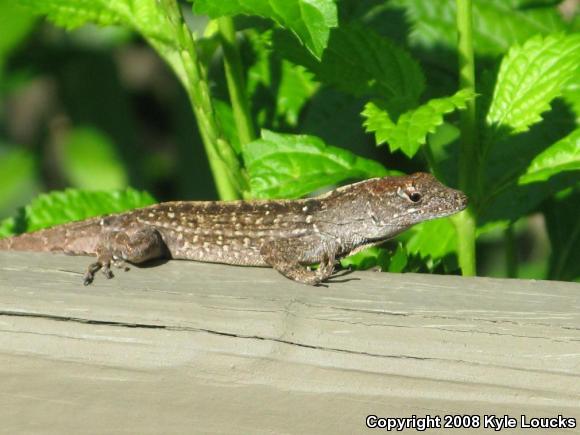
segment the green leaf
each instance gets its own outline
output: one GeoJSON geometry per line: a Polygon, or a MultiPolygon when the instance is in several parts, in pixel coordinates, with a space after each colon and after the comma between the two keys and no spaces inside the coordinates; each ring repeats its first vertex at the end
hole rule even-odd
{"type": "Polygon", "coordinates": [[[327,145],[320,139],[314,136],[281,134],[263,130],[260,138],[244,147],[243,154],[244,162],[250,177],[251,196],[255,198],[295,198],[303,196],[315,190],[342,182],[351,179],[363,179],[384,176],[390,173],[382,165],[374,161],[359,157],[343,149],[327,145]]]}
{"type": "Polygon", "coordinates": [[[337,9],[334,0],[199,0],[194,0],[193,9],[194,13],[208,15],[212,18],[229,15],[254,15],[274,20],[280,25],[292,31],[301,41],[316,57],[320,58],[327,45],[330,29],[337,26],[337,9]]]}
{"type": "Polygon", "coordinates": [[[522,46],[514,46],[503,59],[498,76],[497,82],[492,101],[487,117],[487,123],[495,128],[514,133],[526,131],[533,124],[542,120],[541,114],[550,109],[550,104],[553,99],[561,94],[563,86],[577,71],[580,66],[580,35],[554,35],[544,38],[540,36],[531,38],[522,46]]]}
{"type": "Polygon", "coordinates": [[[368,96],[399,100],[402,107],[412,107],[422,93],[425,87],[424,76],[418,64],[406,51],[370,29],[357,24],[348,24],[332,30],[327,50],[319,62],[287,38],[278,33],[274,35],[274,46],[293,62],[304,66],[315,74],[317,80],[334,85],[345,92],[358,96],[368,96]]]}
{"type": "Polygon", "coordinates": [[[169,45],[173,44],[173,33],[162,8],[157,0],[16,0],[21,4],[30,8],[34,13],[45,16],[57,25],[69,29],[76,28],[90,22],[101,26],[122,25],[137,31],[146,37],[169,45]]]}
{"type": "Polygon", "coordinates": [[[117,153],[115,146],[105,134],[93,128],[87,127],[80,127],[71,131],[63,144],[63,170],[68,179],[73,186],[83,189],[108,190],[126,188],[128,181],[128,175],[117,153]]]}
{"type": "Polygon", "coordinates": [[[129,188],[121,191],[90,191],[70,189],[40,195],[25,208],[26,231],[28,232],[72,221],[82,220],[92,217],[106,214],[117,213],[136,208],[144,207],[155,203],[154,198],[147,193],[129,188]]]}
{"type": "MultiPolygon", "coordinates": [[[[518,0],[474,0],[473,4],[474,46],[475,52],[480,55],[495,56],[502,54],[511,46],[518,43],[522,43],[537,34],[545,35],[566,30],[566,26],[553,2],[547,2],[541,3],[535,0],[529,2],[518,0]]],[[[405,10],[408,19],[412,24],[412,31],[410,35],[410,42],[413,46],[420,47],[430,50],[441,46],[455,50],[457,44],[456,21],[456,2],[444,0],[427,1],[423,0],[391,0],[391,7],[405,10]]]]}
{"type": "Polygon", "coordinates": [[[390,260],[387,271],[394,273],[399,273],[404,270],[408,263],[408,257],[407,252],[404,246],[399,243],[396,250],[390,258],[390,260]]]}
{"type": "Polygon", "coordinates": [[[282,74],[276,100],[276,114],[284,119],[287,124],[291,126],[296,126],[298,122],[298,118],[303,107],[318,88],[318,83],[314,81],[313,75],[302,66],[292,64],[290,61],[282,60],[282,74]]]}
{"type": "Polygon", "coordinates": [[[578,69],[576,74],[572,78],[566,85],[563,90],[562,98],[567,104],[575,115],[575,119],[576,125],[580,127],[580,69],[578,69]]]}
{"type": "Polygon", "coordinates": [[[449,97],[433,99],[418,108],[408,111],[401,115],[395,123],[388,110],[382,109],[374,102],[367,103],[362,114],[366,119],[364,123],[367,132],[374,132],[377,145],[387,142],[391,151],[399,149],[411,158],[417,153],[421,145],[426,143],[427,134],[435,132],[436,128],[443,123],[443,116],[457,109],[462,109],[466,108],[466,102],[474,98],[473,92],[466,90],[461,90],[449,97]]]}
{"type": "Polygon", "coordinates": [[[241,151],[241,145],[237,131],[231,106],[225,102],[214,98],[213,101],[213,105],[216,117],[222,132],[238,155],[241,151]]]}
{"type": "Polygon", "coordinates": [[[341,267],[356,270],[365,270],[378,267],[382,270],[387,270],[390,262],[389,259],[389,254],[387,249],[374,246],[363,250],[353,255],[351,255],[340,260],[341,267]]]}
{"type": "Polygon", "coordinates": [[[577,129],[567,136],[549,147],[534,158],[527,170],[519,179],[519,184],[526,184],[540,181],[544,181],[554,175],[564,171],[580,170],[580,129],[577,129]]]}
{"type": "Polygon", "coordinates": [[[17,234],[16,227],[16,219],[14,218],[8,218],[1,221],[0,222],[0,238],[8,237],[17,234]]]}
{"type": "Polygon", "coordinates": [[[374,140],[366,134],[360,120],[360,114],[364,104],[363,100],[344,93],[334,88],[322,86],[310,100],[300,120],[300,130],[305,134],[309,134],[320,137],[326,142],[349,150],[356,153],[361,153],[362,157],[378,159],[384,156],[382,150],[372,146],[374,140]]]}
{"type": "Polygon", "coordinates": [[[394,273],[399,273],[404,270],[408,263],[408,258],[406,250],[400,242],[395,251],[390,253],[388,249],[380,247],[371,247],[353,255],[347,257],[341,260],[341,267],[348,268],[355,270],[364,270],[377,267],[382,271],[386,271],[394,273]]]}
{"type": "Polygon", "coordinates": [[[2,37],[0,37],[0,82],[1,80],[3,67],[7,58],[10,54],[30,32],[36,19],[27,11],[15,4],[13,0],[0,0],[0,29],[2,29],[2,37]]]}
{"type": "Polygon", "coordinates": [[[314,80],[314,75],[303,67],[280,57],[276,52],[271,49],[272,31],[259,33],[251,28],[244,33],[251,44],[252,54],[256,61],[247,69],[248,83],[248,94],[252,96],[252,107],[258,112],[257,119],[263,121],[260,125],[265,128],[282,128],[286,126],[296,127],[302,109],[319,87],[318,83],[314,80]]]}
{"type": "Polygon", "coordinates": [[[38,191],[38,184],[36,178],[36,165],[34,155],[30,152],[22,148],[10,148],[6,150],[0,147],[0,212],[4,215],[12,213],[12,204],[17,203],[23,204],[38,191]]]}
{"type": "Polygon", "coordinates": [[[580,248],[579,250],[580,240],[580,191],[568,191],[547,202],[543,208],[546,223],[546,227],[550,241],[551,247],[551,251],[548,275],[549,279],[566,280],[580,280],[580,248]]]}
{"type": "Polygon", "coordinates": [[[478,206],[478,231],[482,233],[494,228],[504,228],[509,224],[532,212],[537,210],[543,201],[564,189],[579,184],[579,177],[574,172],[561,172],[540,183],[534,183],[519,185],[517,178],[496,191],[486,192],[486,195],[478,206]]]}
{"type": "Polygon", "coordinates": [[[445,218],[424,222],[413,227],[411,236],[406,244],[407,253],[419,255],[423,259],[430,258],[434,260],[440,259],[457,251],[457,234],[454,226],[450,218],[445,218]]]}
{"type": "MultiPolygon", "coordinates": [[[[34,13],[41,15],[46,15],[48,19],[59,26],[71,29],[79,27],[89,22],[105,26],[110,25],[118,24],[123,21],[120,15],[104,5],[98,0],[16,0],[21,4],[32,9],[34,13]]],[[[118,1],[111,1],[112,3],[122,3],[118,1]]]]}

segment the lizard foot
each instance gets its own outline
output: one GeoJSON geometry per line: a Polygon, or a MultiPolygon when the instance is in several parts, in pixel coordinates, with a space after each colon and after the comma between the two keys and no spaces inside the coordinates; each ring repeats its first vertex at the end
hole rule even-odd
{"type": "Polygon", "coordinates": [[[126,272],[130,270],[129,263],[128,265],[127,261],[117,258],[113,258],[112,264],[115,268],[124,270],[126,272]]]}
{"type": "Polygon", "coordinates": [[[110,279],[115,276],[111,270],[111,261],[104,261],[98,260],[97,262],[91,263],[88,267],[87,271],[83,277],[83,284],[86,286],[91,284],[94,280],[95,275],[97,271],[101,270],[106,279],[110,279]]]}
{"type": "Polygon", "coordinates": [[[88,266],[87,272],[84,274],[83,279],[83,284],[86,286],[90,285],[93,282],[95,273],[99,270],[100,270],[102,266],[100,262],[96,261],[98,262],[92,263],[88,266]]]}

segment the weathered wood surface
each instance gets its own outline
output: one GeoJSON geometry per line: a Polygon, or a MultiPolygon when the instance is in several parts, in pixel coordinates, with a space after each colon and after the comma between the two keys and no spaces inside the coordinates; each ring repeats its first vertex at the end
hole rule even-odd
{"type": "Polygon", "coordinates": [[[355,273],[350,281],[313,288],[290,282],[271,270],[174,261],[155,267],[119,272],[114,280],[97,279],[91,287],[81,286],[81,274],[90,259],[47,254],[0,253],[0,433],[106,434],[111,433],[166,434],[189,433],[364,433],[367,414],[404,417],[445,414],[555,416],[575,417],[580,423],[580,284],[486,279],[409,274],[355,273]]]}

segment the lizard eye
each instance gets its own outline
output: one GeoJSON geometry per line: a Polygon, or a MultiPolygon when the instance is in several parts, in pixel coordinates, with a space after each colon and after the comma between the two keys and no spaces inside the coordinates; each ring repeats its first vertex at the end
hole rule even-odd
{"type": "Polygon", "coordinates": [[[409,193],[408,196],[411,201],[415,203],[419,202],[422,198],[422,195],[418,192],[411,192],[413,193],[409,193]]]}

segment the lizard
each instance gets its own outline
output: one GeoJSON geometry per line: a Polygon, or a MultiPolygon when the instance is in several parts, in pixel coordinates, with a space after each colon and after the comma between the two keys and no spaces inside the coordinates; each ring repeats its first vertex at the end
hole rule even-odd
{"type": "Polygon", "coordinates": [[[291,200],[241,200],[228,202],[212,201],[186,201],[166,202],[125,212],[86,219],[7,238],[0,239],[0,250],[39,251],[58,251],[74,255],[91,255],[97,257],[83,276],[85,286],[92,282],[97,271],[101,270],[106,278],[113,278],[111,266],[136,265],[158,258],[180,259],[245,266],[259,266],[272,267],[288,278],[304,284],[318,285],[332,276],[337,260],[371,246],[378,245],[420,222],[452,215],[467,207],[467,196],[460,191],[445,186],[429,173],[416,173],[411,175],[374,178],[340,187],[315,197],[291,200]],[[318,269],[313,270],[308,266],[319,263],[318,269]]]}

